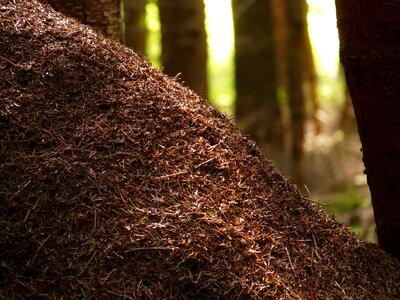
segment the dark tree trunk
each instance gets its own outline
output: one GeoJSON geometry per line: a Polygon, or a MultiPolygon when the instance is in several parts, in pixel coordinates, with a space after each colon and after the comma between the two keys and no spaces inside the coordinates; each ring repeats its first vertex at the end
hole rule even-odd
{"type": "Polygon", "coordinates": [[[363,157],[368,183],[370,188],[375,216],[379,244],[396,258],[400,260],[400,100],[400,58],[399,27],[400,7],[398,1],[388,1],[366,0],[362,1],[348,0],[336,0],[338,24],[340,39],[340,56],[345,69],[346,77],[356,116],[359,134],[363,149],[363,157]]]}
{"type": "Polygon", "coordinates": [[[179,76],[185,85],[189,87],[204,97],[207,97],[207,72],[206,68],[207,58],[207,46],[205,28],[205,19],[204,4],[202,0],[159,0],[159,10],[161,23],[162,45],[162,64],[165,72],[171,76],[181,75],[179,76]]]}
{"type": "Polygon", "coordinates": [[[147,33],[145,21],[146,14],[145,13],[147,0],[123,0],[124,13],[125,33],[125,44],[134,50],[138,53],[145,54],[146,52],[146,43],[147,33]]]}
{"type": "Polygon", "coordinates": [[[282,130],[280,106],[277,97],[277,76],[273,24],[273,16],[271,0],[260,0],[250,1],[232,0],[232,5],[234,18],[235,38],[236,91],[237,95],[235,116],[238,126],[244,131],[252,136],[260,145],[275,146],[281,147],[282,141],[282,130]]]}
{"type": "Polygon", "coordinates": [[[98,31],[115,40],[121,40],[122,34],[121,11],[121,0],[46,0],[49,4],[57,10],[66,15],[77,19],[83,23],[91,26],[98,31]]]}
{"type": "Polygon", "coordinates": [[[290,0],[286,0],[286,13],[288,25],[287,54],[287,66],[288,86],[287,91],[290,110],[290,119],[292,139],[291,147],[292,161],[292,174],[296,182],[301,185],[302,181],[303,165],[303,148],[305,128],[306,114],[305,96],[303,87],[305,76],[305,71],[307,56],[307,48],[306,41],[308,37],[307,18],[307,4],[305,0],[300,0],[296,1],[290,0]]]}
{"type": "Polygon", "coordinates": [[[339,128],[346,134],[357,134],[357,127],[354,110],[353,107],[351,98],[348,87],[345,82],[344,70],[342,65],[340,65],[340,80],[343,81],[344,85],[344,102],[342,107],[341,112],[339,123],[339,128]]]}

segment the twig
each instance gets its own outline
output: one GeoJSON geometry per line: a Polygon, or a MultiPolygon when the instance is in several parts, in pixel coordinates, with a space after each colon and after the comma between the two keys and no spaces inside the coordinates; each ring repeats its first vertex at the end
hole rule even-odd
{"type": "Polygon", "coordinates": [[[186,171],[181,171],[179,172],[170,174],[157,177],[154,178],[157,180],[161,180],[173,178],[183,174],[189,173],[186,171]]]}

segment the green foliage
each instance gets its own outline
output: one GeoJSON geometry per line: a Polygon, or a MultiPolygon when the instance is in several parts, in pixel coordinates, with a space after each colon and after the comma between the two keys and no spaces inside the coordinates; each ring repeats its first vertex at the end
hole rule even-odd
{"type": "Polygon", "coordinates": [[[361,193],[356,189],[350,189],[343,192],[339,192],[335,194],[334,198],[330,201],[329,205],[327,205],[325,210],[329,213],[332,213],[336,215],[340,215],[349,211],[353,211],[366,205],[369,203],[369,198],[361,193]]]}
{"type": "Polygon", "coordinates": [[[330,107],[340,108],[343,106],[345,99],[345,88],[346,86],[344,76],[340,76],[339,74],[334,77],[322,74],[318,74],[318,92],[320,103],[323,107],[332,108],[330,107]]]}
{"type": "Polygon", "coordinates": [[[230,115],[232,115],[234,111],[234,101],[235,97],[234,80],[233,54],[222,63],[217,63],[210,59],[208,61],[208,71],[209,89],[210,101],[221,110],[230,115]]]}
{"type": "Polygon", "coordinates": [[[146,53],[147,51],[147,56],[151,63],[157,67],[161,67],[161,35],[160,28],[159,13],[157,3],[151,0],[146,6],[146,23],[148,30],[147,41],[146,45],[147,45],[146,53]]]}

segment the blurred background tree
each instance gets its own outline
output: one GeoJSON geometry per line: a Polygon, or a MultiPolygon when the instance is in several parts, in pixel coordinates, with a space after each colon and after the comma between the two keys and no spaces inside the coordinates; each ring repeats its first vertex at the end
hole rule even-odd
{"type": "Polygon", "coordinates": [[[123,3],[123,10],[122,10],[125,35],[123,38],[125,45],[131,48],[136,52],[142,54],[146,54],[147,27],[146,24],[146,8],[147,0],[124,0],[123,3]]]}
{"type": "Polygon", "coordinates": [[[272,4],[271,0],[261,0],[249,1],[233,0],[232,4],[234,24],[235,58],[235,85],[236,91],[235,114],[235,121],[242,130],[252,136],[258,144],[263,146],[269,153],[283,152],[283,136],[281,110],[277,95],[277,70],[275,50],[275,37],[272,4]]]}
{"type": "Polygon", "coordinates": [[[373,228],[373,218],[368,187],[363,172],[359,142],[353,113],[342,71],[339,71],[338,46],[334,0],[217,0],[104,0],[100,1],[48,0],[55,8],[92,26],[114,39],[122,39],[130,47],[149,58],[151,62],[201,95],[232,117],[241,129],[255,140],[267,157],[273,159],[279,168],[298,184],[303,193],[312,193],[312,199],[329,204],[324,209],[338,215],[339,220],[349,223],[362,238],[372,241],[376,240],[373,228]]]}
{"type": "Polygon", "coordinates": [[[44,0],[57,10],[70,17],[76,18],[83,23],[91,26],[98,31],[115,40],[122,40],[123,27],[121,15],[121,0],[67,0],[44,0]]]}
{"type": "Polygon", "coordinates": [[[161,64],[165,73],[171,76],[176,76],[198,94],[206,98],[208,97],[207,76],[206,66],[207,58],[207,46],[205,24],[205,17],[204,4],[203,0],[158,0],[161,29],[162,51],[161,58],[161,64]]]}

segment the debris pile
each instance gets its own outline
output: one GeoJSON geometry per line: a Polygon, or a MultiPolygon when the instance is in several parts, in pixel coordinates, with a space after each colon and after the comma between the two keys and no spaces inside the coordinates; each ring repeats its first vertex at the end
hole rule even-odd
{"type": "Polygon", "coordinates": [[[219,298],[256,299],[400,299],[400,265],[376,246],[359,241],[347,228],[322,212],[274,167],[270,161],[264,159],[252,141],[242,135],[229,120],[197,95],[152,67],[147,61],[119,43],[104,38],[86,26],[67,18],[35,0],[1,0],[0,12],[0,298],[72,298],[215,299],[219,298]]]}

